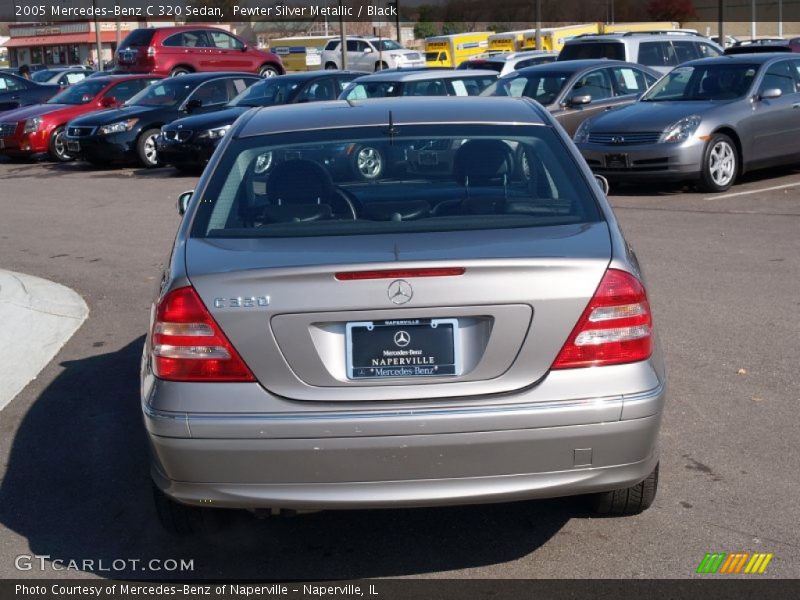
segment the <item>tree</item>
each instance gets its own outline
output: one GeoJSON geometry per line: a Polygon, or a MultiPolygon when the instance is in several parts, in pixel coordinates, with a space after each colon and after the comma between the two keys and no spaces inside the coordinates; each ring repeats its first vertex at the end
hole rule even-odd
{"type": "Polygon", "coordinates": [[[423,39],[434,36],[439,34],[439,31],[434,22],[435,20],[435,8],[428,5],[421,5],[418,10],[418,16],[416,25],[414,27],[414,35],[416,39],[423,39]]]}
{"type": "Polygon", "coordinates": [[[674,21],[683,22],[698,17],[692,0],[650,0],[648,7],[648,13],[654,20],[663,21],[674,21]]]}

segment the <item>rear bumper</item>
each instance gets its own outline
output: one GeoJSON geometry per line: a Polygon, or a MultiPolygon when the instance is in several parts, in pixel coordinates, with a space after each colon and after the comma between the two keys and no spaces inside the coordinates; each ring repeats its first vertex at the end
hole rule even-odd
{"type": "Polygon", "coordinates": [[[435,410],[314,412],[274,414],[195,414],[158,411],[146,403],[142,404],[153,456],[152,479],[169,495],[182,503],[233,508],[281,508],[303,510],[447,505],[493,502],[582,494],[634,486],[652,471],[658,459],[656,442],[665,396],[663,383],[638,394],[564,401],[435,410]]]}

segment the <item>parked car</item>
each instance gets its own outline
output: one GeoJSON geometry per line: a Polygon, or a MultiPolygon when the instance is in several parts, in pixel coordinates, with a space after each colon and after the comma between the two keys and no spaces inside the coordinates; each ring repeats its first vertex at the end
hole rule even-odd
{"type": "Polygon", "coordinates": [[[177,78],[165,79],[152,84],[134,96],[120,108],[90,114],[76,119],[68,123],[66,136],[68,153],[98,165],[131,160],[136,160],[145,167],[154,167],[158,165],[156,140],[163,125],[184,116],[221,110],[234,97],[259,80],[258,76],[245,73],[196,73],[177,78]]]}
{"type": "Polygon", "coordinates": [[[711,192],[727,191],[741,173],[761,167],[796,162],[800,157],[800,61],[791,54],[757,53],[727,56],[690,62],[677,68],[663,78],[633,105],[598,116],[584,123],[575,134],[575,142],[593,170],[613,180],[675,180],[696,181],[703,190],[711,192]]]}
{"type": "Polygon", "coordinates": [[[721,47],[703,36],[684,31],[663,31],[661,32],[633,32],[598,35],[582,35],[567,41],[558,56],[558,61],[605,58],[636,63],[650,67],[663,75],[679,64],[699,58],[720,56],[723,51],[721,47]]]}
{"type": "Polygon", "coordinates": [[[44,102],[60,91],[60,86],[51,84],[40,84],[11,73],[0,73],[0,119],[5,112],[21,107],[44,102]]]}
{"type": "Polygon", "coordinates": [[[571,136],[582,122],[594,115],[612,108],[632,103],[660,77],[655,70],[632,63],[602,59],[563,61],[526,68],[500,78],[482,94],[517,97],[522,96],[532,98],[544,106],[567,131],[571,136]]]}
{"type": "Polygon", "coordinates": [[[161,162],[186,171],[202,169],[208,161],[219,143],[237,118],[254,107],[332,100],[336,99],[346,84],[365,73],[349,71],[327,71],[321,70],[291,74],[258,82],[239,94],[222,110],[211,113],[180,118],[163,126],[157,141],[157,151],[161,162]]]}
{"type": "Polygon", "coordinates": [[[736,45],[740,40],[734,36],[729,35],[725,35],[725,43],[723,44],[720,43],[720,39],[718,35],[710,36],[709,39],[716,44],[726,48],[736,45]]]}
{"type": "Polygon", "coordinates": [[[532,66],[554,62],[559,54],[555,52],[541,51],[527,51],[504,53],[495,53],[483,55],[479,55],[463,62],[458,65],[458,70],[471,70],[475,69],[482,70],[492,70],[496,71],[502,76],[517,70],[532,66]]]}
{"type": "Polygon", "coordinates": [[[783,37],[777,37],[764,36],[751,39],[746,39],[738,40],[734,45],[735,47],[765,45],[786,44],[787,42],[783,37]]]}
{"type": "Polygon", "coordinates": [[[254,73],[266,77],[284,74],[285,70],[278,55],[252,47],[230,32],[218,28],[201,25],[188,25],[184,26],[134,29],[121,43],[115,56],[116,72],[140,72],[174,76],[197,72],[219,71],[228,72],[232,71],[254,73]]]}
{"type": "MultiPolygon", "coordinates": [[[[425,57],[418,51],[406,49],[394,40],[374,37],[347,37],[346,42],[346,48],[347,68],[353,70],[371,72],[391,68],[425,67],[425,57]]],[[[328,41],[321,54],[321,62],[325,69],[342,69],[342,55],[339,38],[328,41]]]]}
{"type": "Polygon", "coordinates": [[[490,70],[477,71],[477,70],[436,69],[405,72],[401,70],[386,73],[382,72],[361,77],[350,83],[340,95],[341,100],[358,100],[398,96],[477,96],[497,79],[497,72],[490,70]]]}
{"type": "Polygon", "coordinates": [[[89,76],[92,72],[85,69],[79,68],[52,68],[33,72],[31,78],[34,82],[45,84],[55,84],[61,87],[65,87],[81,81],[89,76]]]}
{"type": "Polygon", "coordinates": [[[79,116],[101,110],[117,107],[159,78],[149,75],[123,75],[92,78],[68,87],[43,104],[32,105],[3,114],[0,118],[0,154],[16,157],[26,157],[47,153],[52,160],[63,161],[72,160],[73,156],[68,152],[65,137],[66,124],[79,116]]]}
{"type": "Polygon", "coordinates": [[[141,365],[141,405],[149,438],[158,517],[170,530],[187,533],[214,507],[268,511],[450,505],[586,494],[598,514],[638,514],[654,501],[658,478],[657,438],[665,397],[665,372],[639,264],[585,163],[550,114],[531,99],[486,98],[408,98],[263,108],[236,122],[213,157],[197,189],[178,198],[183,218],[155,299],[141,365]],[[385,175],[378,183],[338,179],[323,160],[292,159],[263,171],[265,154],[301,152],[310,143],[320,147],[319,156],[337,157],[339,147],[392,140],[401,145],[465,138],[448,179],[385,175]],[[533,183],[516,170],[511,143],[525,147],[537,177],[533,183]]]}

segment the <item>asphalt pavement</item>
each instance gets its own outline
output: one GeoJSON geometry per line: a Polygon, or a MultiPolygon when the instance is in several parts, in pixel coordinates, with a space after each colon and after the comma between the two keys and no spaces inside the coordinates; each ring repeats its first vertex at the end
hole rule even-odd
{"type": "Polygon", "coordinates": [[[74,289],[88,304],[91,315],[44,370],[0,414],[0,578],[88,577],[311,578],[412,577],[691,577],[706,552],[774,552],[765,577],[800,577],[800,453],[797,444],[800,421],[800,324],[800,170],[785,169],[749,176],[727,194],[712,196],[673,186],[620,187],[612,190],[611,202],[645,269],[657,329],[665,348],[669,373],[669,398],[661,434],[661,484],[655,505],[639,517],[591,519],[576,499],[451,508],[336,512],[262,520],[240,514],[222,531],[186,539],[172,538],[159,529],[150,497],[146,440],[140,418],[137,371],[153,293],[179,221],[174,204],[179,193],[192,188],[196,180],[165,169],[91,169],[84,164],[2,163],[0,170],[0,268],[49,279],[74,289]],[[150,559],[191,560],[193,571],[160,571],[150,559]],[[44,569],[19,570],[32,555],[48,555],[44,569]],[[77,568],[54,573],[52,560],[76,561],[77,568]]]}

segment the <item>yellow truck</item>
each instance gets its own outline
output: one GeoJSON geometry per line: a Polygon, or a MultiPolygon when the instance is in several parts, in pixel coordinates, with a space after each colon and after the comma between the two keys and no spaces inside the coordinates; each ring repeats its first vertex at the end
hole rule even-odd
{"type": "Polygon", "coordinates": [[[487,31],[483,32],[473,32],[431,37],[425,40],[425,49],[426,67],[442,67],[455,68],[464,61],[476,55],[486,53],[488,49],[488,39],[494,32],[487,31]]]}
{"type": "Polygon", "coordinates": [[[286,71],[304,71],[321,69],[321,51],[328,41],[336,36],[296,36],[292,37],[277,38],[270,40],[269,44],[271,51],[280,56],[286,71]]]}
{"type": "Polygon", "coordinates": [[[532,31],[535,35],[535,30],[519,30],[493,34],[488,37],[488,51],[491,53],[504,53],[520,51],[523,47],[524,35],[532,31]]]}
{"type": "MultiPolygon", "coordinates": [[[[597,23],[586,23],[588,24],[573,25],[551,28],[541,28],[542,47],[538,50],[555,51],[561,51],[565,42],[579,35],[592,34],[596,34],[600,33],[600,25],[597,23]]],[[[536,30],[530,30],[524,34],[523,45],[523,50],[536,50],[536,30]]]]}
{"type": "Polygon", "coordinates": [[[630,22],[626,23],[600,24],[600,33],[604,34],[626,32],[633,32],[656,31],[679,29],[679,23],[663,21],[665,22],[630,22]]]}

